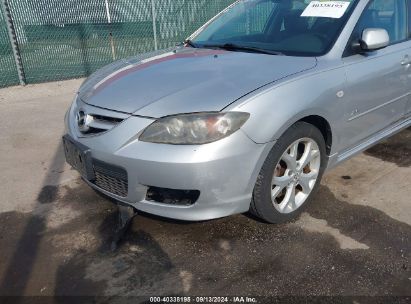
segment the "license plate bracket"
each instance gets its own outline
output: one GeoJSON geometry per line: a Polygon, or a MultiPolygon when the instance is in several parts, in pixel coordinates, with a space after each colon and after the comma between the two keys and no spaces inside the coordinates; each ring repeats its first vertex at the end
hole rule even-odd
{"type": "Polygon", "coordinates": [[[89,148],[81,143],[77,142],[66,134],[63,138],[63,145],[66,159],[67,163],[80,173],[82,177],[92,182],[95,178],[92,162],[91,152],[89,148]]]}

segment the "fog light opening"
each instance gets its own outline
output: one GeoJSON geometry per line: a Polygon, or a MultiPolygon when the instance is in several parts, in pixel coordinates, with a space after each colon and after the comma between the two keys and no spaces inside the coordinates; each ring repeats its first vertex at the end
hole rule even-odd
{"type": "Polygon", "coordinates": [[[189,206],[194,204],[198,199],[200,195],[200,191],[196,190],[179,190],[163,188],[149,186],[146,196],[147,201],[160,203],[179,206],[189,206]]]}

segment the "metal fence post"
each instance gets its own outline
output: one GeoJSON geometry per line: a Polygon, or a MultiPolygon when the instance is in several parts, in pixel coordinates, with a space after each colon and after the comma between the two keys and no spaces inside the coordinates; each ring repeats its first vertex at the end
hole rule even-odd
{"type": "MultiPolygon", "coordinates": [[[[116,59],[116,51],[115,47],[113,34],[111,26],[110,27],[110,34],[109,32],[110,43],[112,54],[113,61],[117,60],[116,59]]],[[[109,4],[108,0],[105,0],[106,13],[107,19],[108,24],[111,25],[112,21],[111,16],[109,4]]]]}
{"type": "Polygon", "coordinates": [[[16,33],[12,18],[11,12],[8,4],[8,0],[1,0],[1,6],[5,19],[8,31],[8,33],[15,61],[18,74],[18,77],[21,85],[25,85],[26,83],[24,71],[20,52],[16,33]]]}
{"type": "Polygon", "coordinates": [[[151,0],[152,10],[153,27],[154,39],[154,44],[155,50],[158,50],[157,33],[157,29],[156,18],[157,20],[156,13],[155,0],[151,0]]]}

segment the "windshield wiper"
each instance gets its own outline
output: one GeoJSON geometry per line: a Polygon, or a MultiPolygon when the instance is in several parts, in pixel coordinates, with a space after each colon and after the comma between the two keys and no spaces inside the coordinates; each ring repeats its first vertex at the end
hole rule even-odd
{"type": "Polygon", "coordinates": [[[203,45],[200,47],[209,48],[218,48],[228,50],[237,51],[235,50],[242,51],[246,51],[250,52],[266,54],[275,55],[284,55],[283,53],[276,51],[258,48],[257,47],[245,46],[238,45],[231,43],[227,43],[221,45],[217,44],[213,45],[212,44],[208,45],[203,45]]]}
{"type": "Polygon", "coordinates": [[[198,47],[194,42],[189,39],[186,39],[183,43],[183,44],[191,46],[192,48],[196,48],[198,47]]]}

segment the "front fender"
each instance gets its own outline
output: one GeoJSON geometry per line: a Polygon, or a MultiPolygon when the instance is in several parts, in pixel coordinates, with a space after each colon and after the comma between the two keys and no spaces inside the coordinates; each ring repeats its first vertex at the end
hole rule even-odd
{"type": "Polygon", "coordinates": [[[247,98],[239,101],[232,105],[229,110],[246,112],[251,113],[251,117],[243,127],[243,131],[256,143],[265,143],[276,140],[291,126],[296,122],[308,116],[314,115],[322,117],[329,122],[332,130],[333,138],[333,142],[332,153],[338,150],[342,139],[340,128],[343,124],[345,119],[345,108],[344,97],[341,97],[341,92],[344,92],[346,84],[345,74],[343,69],[339,68],[323,72],[319,72],[301,77],[260,90],[247,98]]]}

